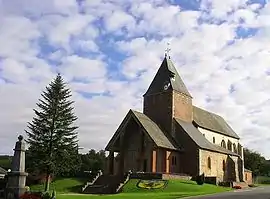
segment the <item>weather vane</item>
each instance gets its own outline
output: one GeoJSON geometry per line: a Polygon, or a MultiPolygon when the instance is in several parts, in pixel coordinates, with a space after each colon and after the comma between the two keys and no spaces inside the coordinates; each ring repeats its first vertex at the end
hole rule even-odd
{"type": "Polygon", "coordinates": [[[167,55],[170,59],[170,55],[169,54],[171,50],[169,41],[167,44],[167,48],[165,50],[165,57],[167,57],[167,55]]]}

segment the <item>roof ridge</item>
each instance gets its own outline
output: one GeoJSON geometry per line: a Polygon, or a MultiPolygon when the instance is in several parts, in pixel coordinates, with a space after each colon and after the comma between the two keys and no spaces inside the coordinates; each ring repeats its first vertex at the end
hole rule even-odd
{"type": "Polygon", "coordinates": [[[146,131],[148,132],[150,137],[152,137],[153,141],[159,146],[167,148],[164,146],[166,145],[168,149],[169,148],[173,149],[174,150],[180,150],[180,148],[176,145],[175,140],[171,140],[173,139],[169,136],[168,132],[164,131],[160,126],[145,114],[141,112],[130,109],[134,115],[138,120],[146,131]],[[153,134],[155,131],[155,134],[159,133],[159,137],[155,137],[153,134]],[[140,114],[140,116],[136,115],[136,113],[140,114]],[[153,132],[153,128],[155,128],[155,129],[153,132]],[[149,125],[150,123],[151,125],[149,125]],[[150,126],[152,125],[152,127],[150,126]],[[143,121],[145,122],[142,122],[143,121]],[[163,139],[160,139],[161,138],[163,139]]]}
{"type": "Polygon", "coordinates": [[[213,115],[215,115],[219,117],[223,118],[223,117],[214,112],[206,110],[200,107],[194,105],[192,106],[201,110],[209,113],[213,115]]]}
{"type": "Polygon", "coordinates": [[[145,114],[143,112],[135,111],[131,109],[131,110],[135,116],[136,117],[140,120],[143,120],[147,122],[151,122],[152,124],[153,125],[160,130],[163,134],[168,140],[175,148],[180,148],[174,139],[169,132],[166,131],[158,124],[145,114]],[[135,114],[137,113],[141,115],[141,116],[139,119],[137,115],[135,114]]]}
{"type": "Polygon", "coordinates": [[[203,128],[208,129],[227,136],[234,138],[239,139],[239,137],[232,128],[223,117],[215,113],[211,112],[199,107],[193,105],[193,121],[199,126],[203,128]]]}

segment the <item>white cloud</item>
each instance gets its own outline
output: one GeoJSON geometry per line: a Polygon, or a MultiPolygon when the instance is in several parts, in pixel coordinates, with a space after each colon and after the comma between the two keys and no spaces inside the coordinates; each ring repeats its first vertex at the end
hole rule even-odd
{"type": "MultiPolygon", "coordinates": [[[[69,42],[72,36],[80,36],[80,35],[84,30],[94,19],[91,15],[84,15],[76,14],[78,15],[74,15],[67,17],[59,17],[55,19],[55,18],[49,18],[46,22],[49,28],[47,33],[49,42],[53,45],[59,46],[59,45],[67,48],[69,44],[69,42]]],[[[93,32],[92,35],[94,35],[93,32]]],[[[43,23],[42,26],[44,25],[43,23]]]]}
{"type": "Polygon", "coordinates": [[[36,24],[35,24],[28,19],[24,17],[12,16],[7,16],[9,17],[0,18],[0,24],[1,22],[0,31],[0,44],[1,42],[0,51],[0,56],[3,57],[11,57],[19,59],[26,56],[35,56],[37,53],[37,48],[36,50],[30,41],[33,40],[37,39],[40,35],[40,33],[37,28],[36,24]],[[28,33],[26,34],[21,34],[23,33],[28,33]]]}
{"type": "Polygon", "coordinates": [[[107,16],[107,18],[105,18],[105,26],[108,31],[115,31],[120,30],[124,27],[129,26],[130,28],[134,28],[136,22],[134,18],[130,15],[122,11],[114,11],[110,14],[112,15],[107,16]]]}
{"type": "Polygon", "coordinates": [[[106,70],[105,63],[99,60],[94,60],[80,57],[76,55],[72,55],[64,58],[60,61],[62,61],[60,68],[60,70],[67,79],[68,80],[72,80],[72,78],[83,79],[87,81],[92,81],[93,79],[100,78],[107,78],[105,77],[106,73],[106,70]]]}
{"type": "Polygon", "coordinates": [[[130,9],[133,15],[140,19],[135,30],[134,29],[134,34],[153,34],[165,36],[170,35],[179,35],[183,32],[188,31],[193,28],[197,26],[197,20],[199,17],[199,13],[196,11],[186,11],[180,12],[180,6],[175,6],[169,5],[157,6],[150,3],[142,3],[134,6],[130,9]]]}
{"type": "Polygon", "coordinates": [[[28,80],[28,76],[27,69],[25,65],[16,61],[17,60],[8,59],[4,59],[6,60],[2,60],[1,64],[2,76],[3,77],[7,80],[12,82],[15,81],[18,83],[24,82],[24,81],[28,80]],[[14,79],[14,76],[18,78],[14,79]]]}
{"type": "Polygon", "coordinates": [[[34,0],[22,0],[18,2],[17,0],[2,0],[4,1],[0,1],[0,15],[1,13],[5,15],[7,14],[16,15],[32,14],[30,15],[35,16],[37,16],[55,13],[66,14],[72,13],[76,13],[77,11],[77,7],[76,0],[64,0],[66,1],[58,0],[47,0],[41,3],[41,2],[34,0]]]}
{"type": "Polygon", "coordinates": [[[74,45],[74,48],[77,49],[78,49],[85,52],[98,52],[99,50],[99,48],[96,43],[92,40],[77,40],[74,45]]]}
{"type": "Polygon", "coordinates": [[[131,108],[142,110],[142,95],[148,87],[160,64],[168,41],[170,41],[172,50],[171,56],[182,77],[194,98],[194,104],[206,108],[224,116],[241,137],[245,146],[257,150],[270,158],[267,140],[270,136],[267,129],[270,127],[267,120],[270,109],[269,80],[270,63],[269,48],[269,23],[270,19],[269,4],[264,7],[257,4],[246,5],[246,0],[211,1],[203,0],[201,4],[201,11],[181,10],[181,6],[171,5],[166,1],[158,0],[148,1],[144,0],[136,1],[114,1],[91,0],[83,2],[80,8],[73,0],[65,1],[56,1],[50,0],[39,3],[35,1],[22,1],[18,4],[13,0],[0,2],[0,109],[1,143],[5,143],[5,147],[0,147],[0,153],[11,153],[18,133],[22,133],[27,123],[33,117],[33,110],[41,92],[59,70],[73,91],[75,103],[75,110],[78,117],[80,145],[86,150],[90,148],[102,149],[109,140],[126,113],[131,108]],[[257,34],[252,34],[247,38],[238,37],[240,33],[235,31],[241,26],[248,32],[250,28],[259,28],[257,34]],[[96,94],[88,98],[84,96],[92,93],[96,94]],[[11,84],[5,81],[16,82],[11,84]],[[215,22],[211,24],[208,20],[215,22]]]}
{"type": "Polygon", "coordinates": [[[209,10],[211,15],[216,18],[223,18],[223,19],[231,12],[236,10],[241,7],[246,7],[246,4],[248,0],[228,0],[224,1],[214,0],[202,0],[201,3],[201,8],[204,10],[209,10]]]}
{"type": "Polygon", "coordinates": [[[243,21],[245,25],[244,26],[250,27],[248,26],[252,26],[256,25],[254,24],[256,20],[257,14],[253,11],[255,10],[249,9],[240,9],[236,11],[231,17],[233,22],[236,23],[241,23],[241,21],[243,21]]]}

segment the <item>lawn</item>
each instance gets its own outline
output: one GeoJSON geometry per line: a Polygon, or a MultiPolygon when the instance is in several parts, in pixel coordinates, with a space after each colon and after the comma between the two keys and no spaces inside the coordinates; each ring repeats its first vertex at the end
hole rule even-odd
{"type": "MultiPolygon", "coordinates": [[[[80,179],[76,178],[61,178],[54,181],[50,184],[50,190],[54,190],[55,189],[57,193],[79,193],[81,190],[82,185],[84,184],[85,180],[80,179]]],[[[30,186],[30,190],[33,191],[44,191],[44,184],[39,184],[41,185],[36,185],[30,186]]]]}
{"type": "MultiPolygon", "coordinates": [[[[60,179],[55,181],[51,186],[52,189],[55,188],[57,193],[57,199],[86,199],[95,198],[99,199],[120,198],[135,199],[139,198],[142,199],[146,198],[165,199],[173,199],[190,196],[209,194],[222,192],[232,190],[229,188],[225,188],[207,184],[201,186],[192,181],[176,180],[170,180],[167,186],[163,189],[156,189],[151,190],[141,189],[136,187],[138,180],[131,180],[125,185],[122,193],[113,195],[94,195],[78,194],[78,191],[83,183],[80,180],[68,178],[70,179],[60,179]]],[[[44,186],[38,185],[40,186],[32,186],[30,190],[42,190],[44,186]]]]}
{"type": "Polygon", "coordinates": [[[270,177],[266,176],[258,176],[254,178],[255,184],[260,185],[270,185],[270,177]]]}

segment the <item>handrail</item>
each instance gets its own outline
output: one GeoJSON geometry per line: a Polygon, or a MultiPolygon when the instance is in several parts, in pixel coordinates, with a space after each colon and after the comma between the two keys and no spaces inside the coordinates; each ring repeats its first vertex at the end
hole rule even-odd
{"type": "Polygon", "coordinates": [[[89,186],[93,185],[100,176],[104,174],[102,172],[100,169],[94,179],[90,182],[86,182],[86,184],[82,187],[82,191],[83,193],[85,189],[89,186]]]}
{"type": "Polygon", "coordinates": [[[127,175],[125,180],[123,181],[125,182],[120,182],[116,190],[116,193],[118,193],[125,184],[129,181],[130,177],[130,176],[132,173],[130,170],[127,175]]]}

